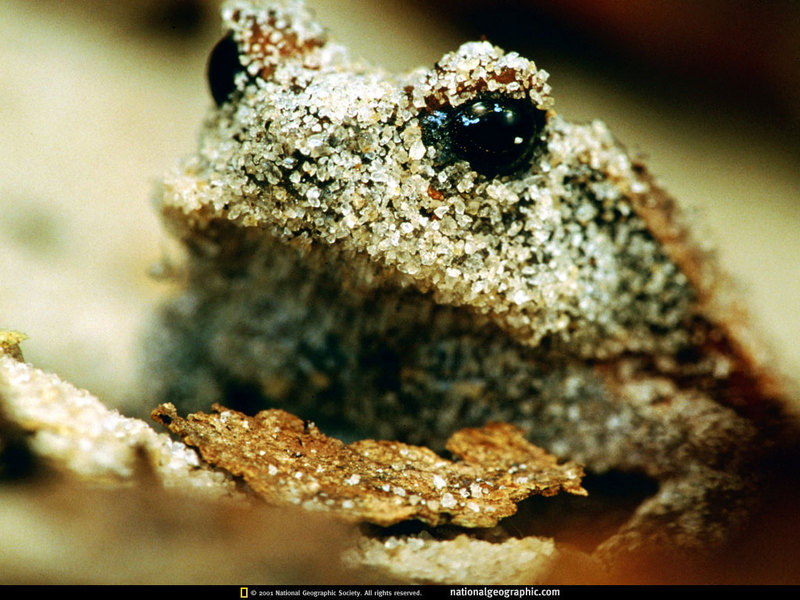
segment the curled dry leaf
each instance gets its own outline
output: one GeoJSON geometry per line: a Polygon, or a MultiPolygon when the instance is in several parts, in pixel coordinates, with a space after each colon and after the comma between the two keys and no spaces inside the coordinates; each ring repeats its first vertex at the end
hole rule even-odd
{"type": "Polygon", "coordinates": [[[455,462],[444,459],[428,449],[396,442],[363,440],[348,444],[325,435],[315,426],[281,410],[265,410],[252,417],[214,404],[212,414],[198,413],[181,418],[172,404],[164,404],[152,412],[153,418],[181,437],[186,444],[197,448],[205,461],[244,479],[254,491],[268,502],[277,505],[300,505],[308,509],[329,511],[348,521],[364,521],[384,526],[415,518],[433,526],[448,523],[465,527],[492,527],[501,519],[517,512],[516,503],[531,495],[552,496],[562,491],[580,495],[587,494],[580,484],[583,469],[575,463],[558,464],[556,458],[526,441],[521,430],[506,423],[494,423],[478,429],[464,429],[451,436],[447,448],[461,460],[455,462]]]}

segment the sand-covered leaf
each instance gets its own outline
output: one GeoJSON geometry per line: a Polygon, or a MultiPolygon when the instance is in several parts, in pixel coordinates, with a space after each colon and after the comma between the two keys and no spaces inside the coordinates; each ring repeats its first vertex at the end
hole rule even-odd
{"type": "Polygon", "coordinates": [[[449,439],[448,448],[459,459],[451,462],[426,448],[395,442],[363,440],[348,444],[325,435],[315,426],[281,410],[265,410],[252,417],[214,404],[212,414],[198,413],[181,418],[172,404],[164,404],[153,412],[153,417],[183,439],[186,444],[197,448],[205,461],[244,479],[254,491],[270,503],[280,505],[300,505],[311,510],[324,510],[350,521],[364,521],[384,526],[415,518],[434,526],[446,523],[467,527],[491,527],[503,518],[516,512],[516,503],[531,495],[551,496],[563,491],[581,495],[586,493],[581,486],[582,468],[574,463],[559,465],[556,458],[526,441],[521,430],[506,423],[494,423],[481,428],[461,430],[449,439]]]}

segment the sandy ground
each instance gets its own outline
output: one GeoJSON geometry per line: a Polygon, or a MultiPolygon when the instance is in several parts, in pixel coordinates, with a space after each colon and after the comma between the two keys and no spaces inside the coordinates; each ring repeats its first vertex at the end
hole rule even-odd
{"type": "MultiPolygon", "coordinates": [[[[31,337],[22,347],[27,360],[93,392],[112,406],[149,401],[137,395],[137,366],[143,321],[171,288],[149,277],[148,270],[160,257],[165,239],[149,202],[154,183],[179,155],[192,152],[199,124],[211,103],[203,77],[207,54],[218,35],[213,2],[203,3],[177,26],[163,25],[164,9],[157,1],[113,3],[6,0],[0,4],[0,60],[0,327],[21,330],[31,337]]],[[[553,53],[536,62],[549,71],[559,112],[578,121],[601,117],[627,146],[648,156],[652,170],[678,199],[701,210],[701,219],[719,246],[723,264],[739,281],[756,318],[787,372],[797,373],[800,366],[800,235],[800,151],[790,135],[754,97],[748,109],[688,90],[681,103],[662,96],[657,88],[637,85],[612,69],[592,70],[553,53]]],[[[313,4],[337,37],[376,62],[397,70],[432,62],[467,39],[464,29],[442,12],[426,15],[424,3],[315,0],[313,4]]]]}

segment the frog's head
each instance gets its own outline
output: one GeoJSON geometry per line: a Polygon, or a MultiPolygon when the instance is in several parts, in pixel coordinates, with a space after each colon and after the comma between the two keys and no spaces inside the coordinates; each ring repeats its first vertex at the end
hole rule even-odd
{"type": "Polygon", "coordinates": [[[357,258],[432,296],[436,302],[466,307],[489,316],[524,344],[535,345],[544,339],[585,356],[608,356],[622,351],[652,349],[655,344],[675,344],[692,299],[687,279],[667,256],[634,209],[635,199],[645,197],[649,186],[601,122],[574,126],[554,113],[546,73],[516,53],[506,53],[487,42],[468,43],[444,57],[432,68],[400,77],[354,62],[343,48],[331,42],[302,5],[252,2],[229,2],[223,13],[229,33],[211,54],[209,75],[216,106],[205,129],[198,155],[188,160],[166,185],[161,201],[166,213],[199,223],[224,219],[307,248],[335,248],[339,256],[357,258]]]}

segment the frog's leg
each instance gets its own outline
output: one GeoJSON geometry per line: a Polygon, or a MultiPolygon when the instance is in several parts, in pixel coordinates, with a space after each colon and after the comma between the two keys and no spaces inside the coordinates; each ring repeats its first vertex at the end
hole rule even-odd
{"type": "MultiPolygon", "coordinates": [[[[635,512],[616,534],[600,545],[596,553],[608,561],[625,554],[645,552],[665,553],[687,551],[707,551],[720,546],[741,526],[752,506],[754,495],[755,476],[750,476],[757,436],[751,421],[717,402],[702,390],[681,387],[671,378],[632,372],[622,367],[606,377],[607,384],[623,405],[633,412],[632,427],[615,443],[606,437],[607,451],[617,457],[617,469],[638,470],[659,481],[658,491],[639,505],[635,512]]],[[[597,456],[585,456],[589,470],[593,462],[608,460],[597,456]]]]}
{"type": "Polygon", "coordinates": [[[630,557],[641,559],[650,556],[679,556],[706,554],[722,546],[743,524],[752,507],[754,495],[754,482],[745,480],[739,473],[732,473],[695,463],[690,465],[684,472],[661,482],[657,493],[643,502],[628,521],[615,534],[600,545],[594,552],[601,560],[613,564],[630,557]]]}

